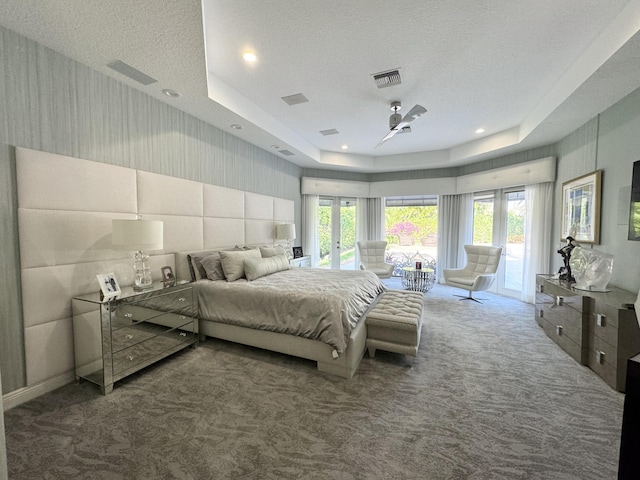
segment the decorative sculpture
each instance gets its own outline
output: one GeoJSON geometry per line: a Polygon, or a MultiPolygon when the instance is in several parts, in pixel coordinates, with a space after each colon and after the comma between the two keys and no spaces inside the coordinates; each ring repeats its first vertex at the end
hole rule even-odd
{"type": "Polygon", "coordinates": [[[612,275],[613,261],[613,255],[591,249],[585,249],[578,246],[572,252],[570,263],[571,269],[575,279],[575,283],[574,288],[584,290],[603,292],[607,291],[607,285],[612,275]]]}
{"type": "Polygon", "coordinates": [[[567,245],[566,245],[557,251],[563,258],[564,266],[560,268],[559,272],[559,279],[572,283],[576,281],[572,274],[571,266],[570,262],[572,251],[578,246],[574,238],[570,236],[567,236],[567,245]]]}

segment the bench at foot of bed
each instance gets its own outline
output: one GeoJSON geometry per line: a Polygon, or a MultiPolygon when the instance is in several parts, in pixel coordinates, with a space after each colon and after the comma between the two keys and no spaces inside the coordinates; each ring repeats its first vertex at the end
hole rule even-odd
{"type": "Polygon", "coordinates": [[[376,349],[398,353],[406,355],[407,366],[411,366],[419,347],[422,324],[423,296],[421,292],[398,290],[388,290],[366,316],[367,336],[366,344],[370,357],[374,359],[376,349]]]}

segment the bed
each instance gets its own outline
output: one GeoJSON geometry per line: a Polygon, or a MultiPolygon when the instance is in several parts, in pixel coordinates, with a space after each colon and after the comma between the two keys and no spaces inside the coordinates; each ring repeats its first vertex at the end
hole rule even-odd
{"type": "Polygon", "coordinates": [[[187,254],[176,253],[176,271],[179,279],[190,279],[196,282],[194,286],[198,303],[199,334],[314,360],[319,370],[350,379],[357,369],[364,354],[366,343],[366,326],[363,318],[385,289],[377,275],[367,271],[342,271],[302,268],[289,268],[288,260],[280,254],[266,259],[251,249],[251,253],[200,252],[187,254]],[[236,269],[223,280],[220,268],[207,277],[199,262],[204,262],[219,254],[235,257],[236,269]],[[240,268],[246,268],[246,275],[238,273],[240,268]]]}

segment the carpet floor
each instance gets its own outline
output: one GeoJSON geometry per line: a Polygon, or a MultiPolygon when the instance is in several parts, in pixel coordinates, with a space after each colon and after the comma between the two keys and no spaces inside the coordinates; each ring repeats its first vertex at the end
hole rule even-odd
{"type": "Polygon", "coordinates": [[[119,382],[111,395],[103,396],[91,383],[71,384],[5,412],[6,439],[10,479],[399,479],[612,480],[616,478],[624,395],[613,390],[589,369],[579,365],[546,336],[534,320],[534,306],[486,292],[484,304],[457,300],[452,293],[463,293],[439,284],[425,295],[424,323],[420,348],[412,368],[406,367],[402,355],[378,351],[375,359],[364,358],[353,379],[347,380],[316,371],[314,362],[212,339],[119,382]]]}

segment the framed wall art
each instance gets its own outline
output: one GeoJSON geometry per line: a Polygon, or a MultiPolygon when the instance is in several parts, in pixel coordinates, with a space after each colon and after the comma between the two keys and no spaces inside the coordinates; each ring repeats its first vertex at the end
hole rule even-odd
{"type": "Polygon", "coordinates": [[[600,240],[600,213],[601,191],[602,170],[598,170],[588,174],[563,183],[562,190],[562,229],[561,240],[565,241],[570,236],[579,243],[592,244],[598,244],[600,240]]]}

